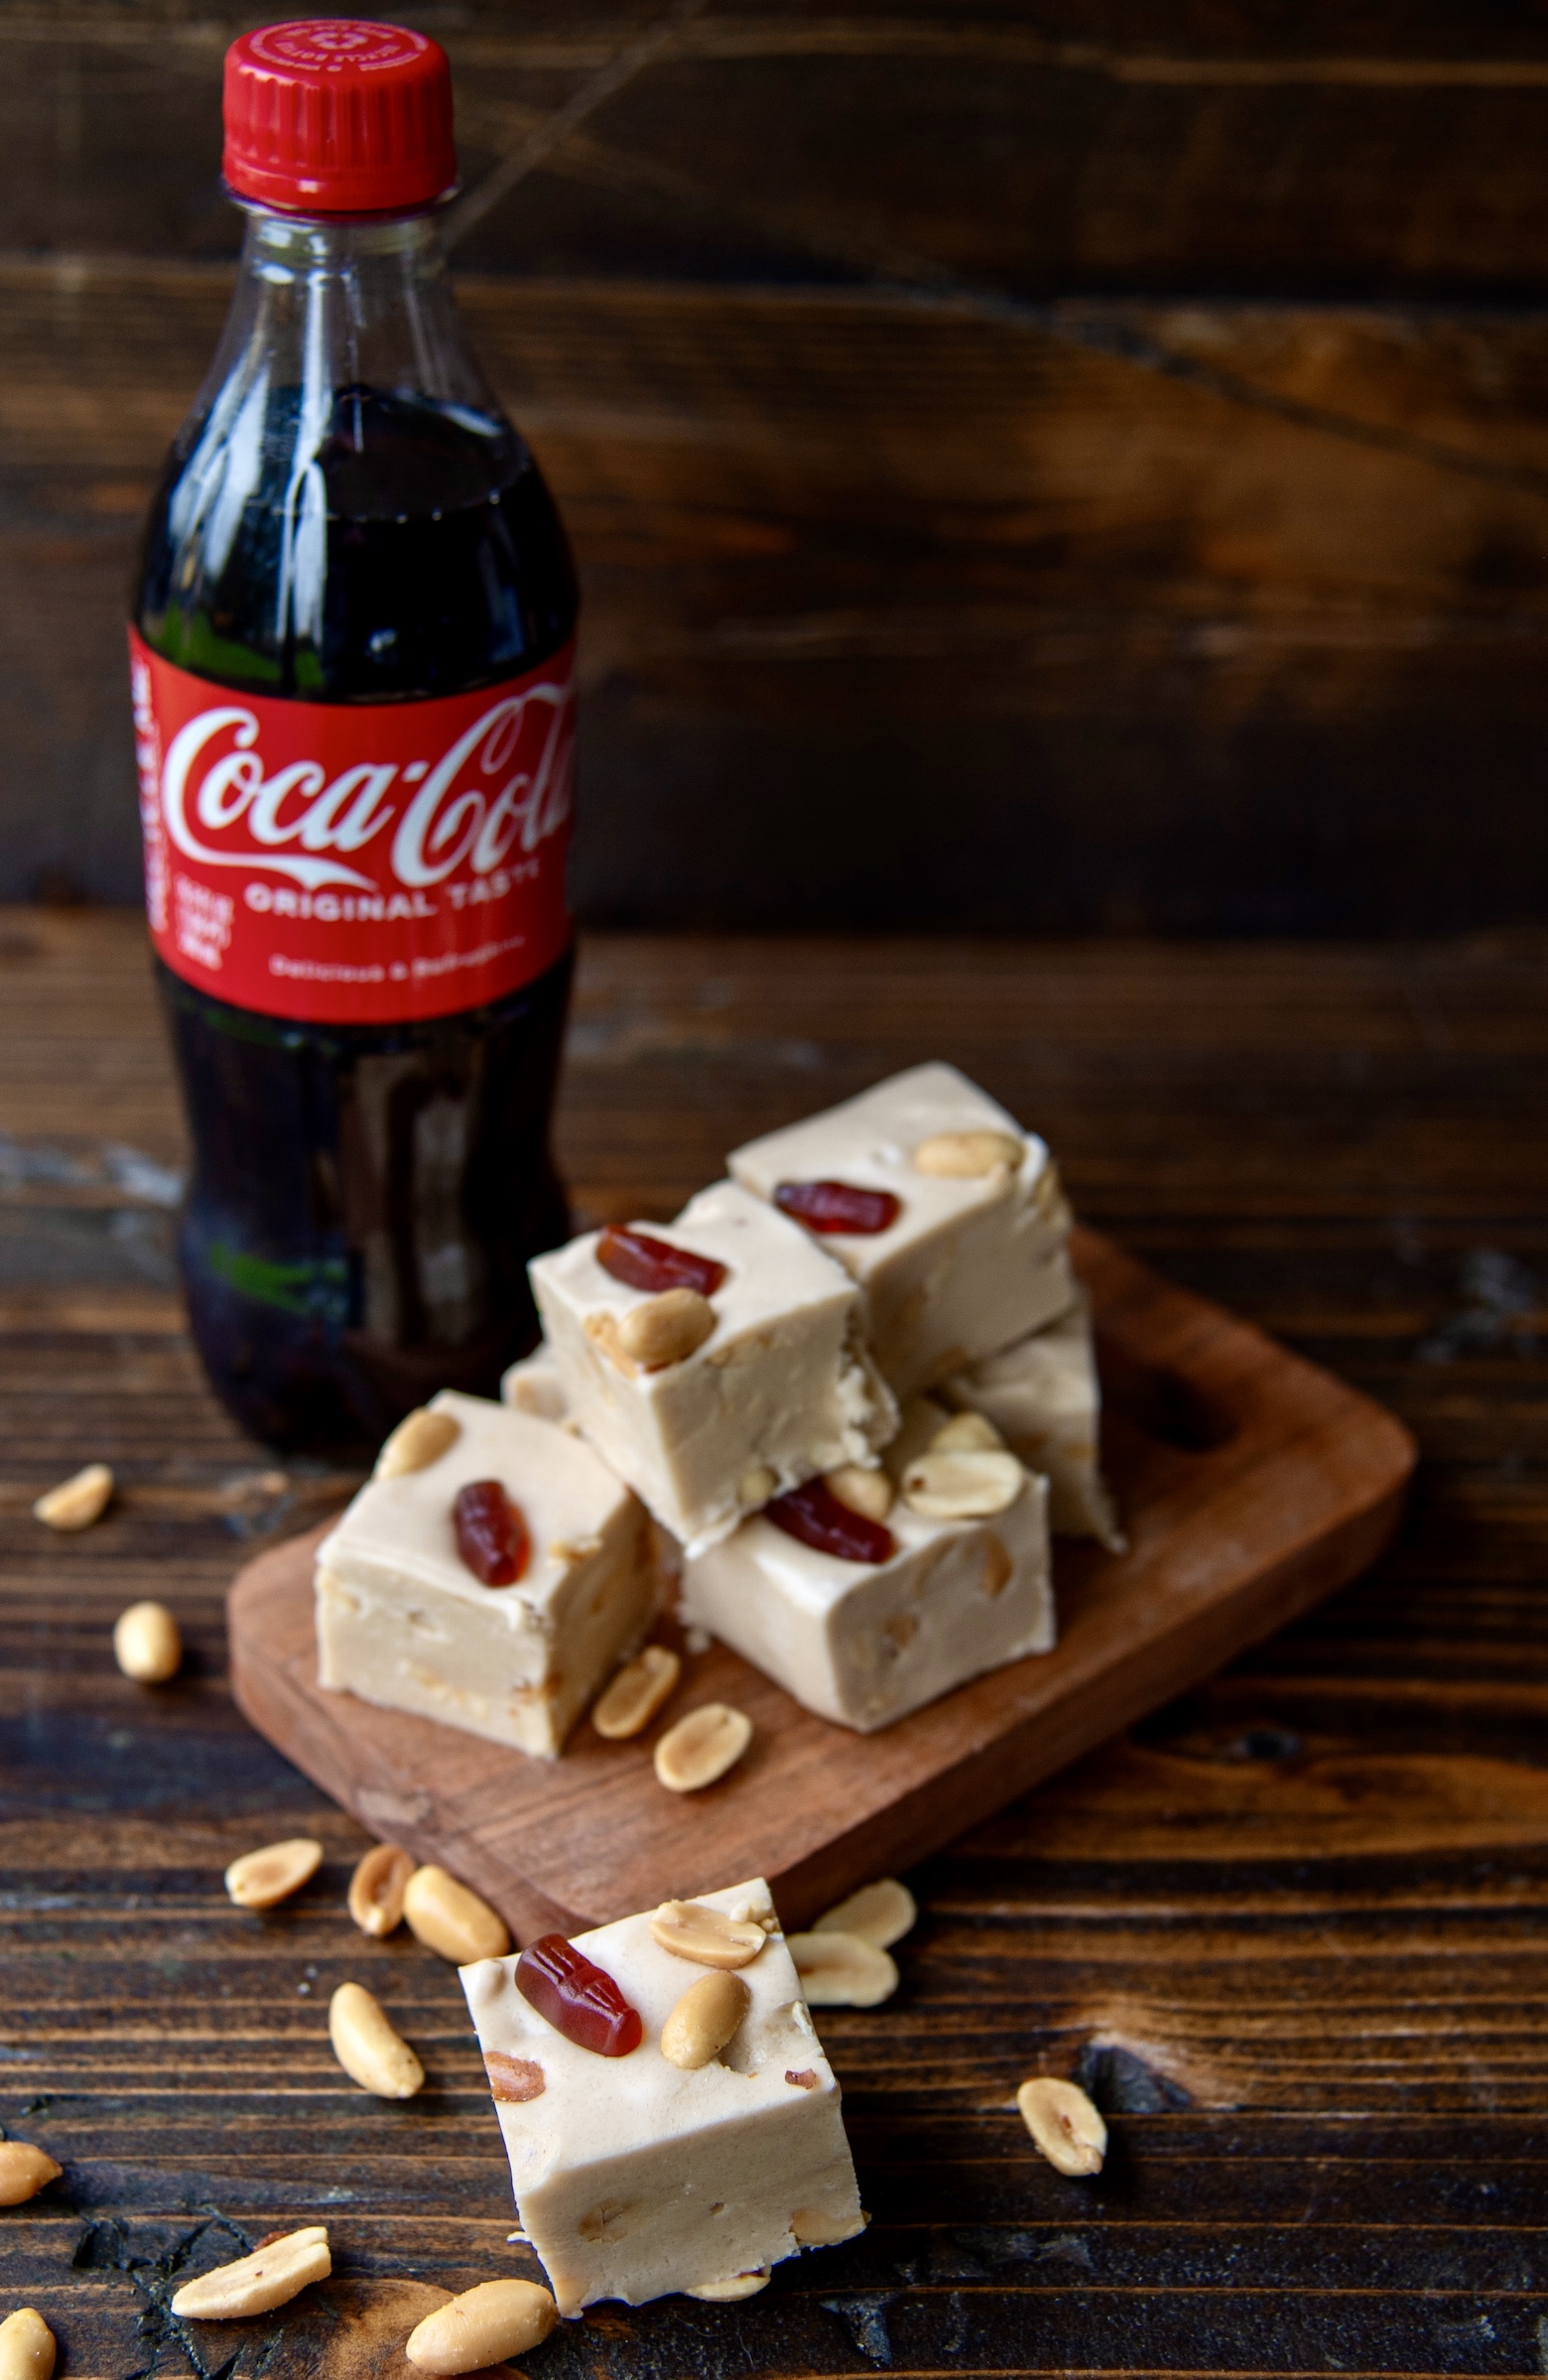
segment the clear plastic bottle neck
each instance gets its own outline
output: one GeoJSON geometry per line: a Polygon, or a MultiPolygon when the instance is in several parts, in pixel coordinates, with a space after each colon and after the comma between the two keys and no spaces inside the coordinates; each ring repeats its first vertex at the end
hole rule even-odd
{"type": "Polygon", "coordinates": [[[327,391],[359,386],[428,397],[499,420],[502,411],[471,355],[461,328],[446,263],[439,210],[386,218],[298,218],[250,207],[231,312],[204,390],[211,402],[245,357],[264,365],[273,385],[300,386],[306,412],[318,412],[327,391]]]}
{"type": "Polygon", "coordinates": [[[453,298],[437,215],[308,220],[252,209],[223,337],[202,390],[175,443],[152,514],[136,601],[143,632],[166,657],[230,683],[253,683],[310,699],[402,699],[495,681],[554,651],[574,628],[574,570],[548,492],[467,345],[453,298]]]}

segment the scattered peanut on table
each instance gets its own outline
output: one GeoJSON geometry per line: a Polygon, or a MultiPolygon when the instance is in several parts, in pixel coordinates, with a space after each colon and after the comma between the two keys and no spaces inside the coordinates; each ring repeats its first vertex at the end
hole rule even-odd
{"type": "Polygon", "coordinates": [[[512,2356],[526,2353],[546,2339],[559,2319],[552,2294],[533,2282],[512,2278],[476,2285],[427,2315],[412,2332],[404,2349],[411,2363],[431,2375],[452,2376],[481,2371],[512,2356]]]}
{"type": "Polygon", "coordinates": [[[712,1701],[686,1715],[662,1736],[655,1747],[653,1763],[658,1781],[674,1792],[698,1791],[719,1781],[741,1759],[751,1742],[753,1727],[746,1715],[730,1705],[712,1701]]]}
{"type": "Polygon", "coordinates": [[[358,1928],[374,1938],[386,1938],[403,1919],[405,1891],[417,1865],[410,1854],[391,1844],[377,1844],[358,1861],[348,1886],[347,1904],[350,1917],[358,1928]]]}
{"type": "Polygon", "coordinates": [[[887,1951],[861,1935],[838,1930],[828,1930],[789,1935],[786,1942],[809,2004],[815,2007],[874,2007],[887,1999],[898,1988],[898,1969],[887,1951]]]}
{"type": "Polygon", "coordinates": [[[814,1932],[838,1931],[856,1935],[886,1951],[911,1930],[917,1920],[917,1907],[910,1891],[896,1878],[885,1878],[863,1887],[814,1920],[814,1932]]]}
{"type": "Polygon", "coordinates": [[[512,1946],[506,1924],[489,1905],[439,1865],[429,1864],[415,1869],[404,1892],[403,1913],[417,1938],[450,1962],[460,1965],[507,1954],[512,1946]]]}
{"type": "Polygon", "coordinates": [[[680,1656],[669,1648],[651,1643],[617,1671],[591,1710],[591,1724],[597,1733],[607,1740],[624,1740],[641,1732],[675,1689],[683,1668],[680,1656]]]}
{"type": "Polygon", "coordinates": [[[1016,2094],[1017,2106],[1031,2138],[1043,2157],[1064,2176],[1090,2177],[1101,2172],[1107,2140],[1105,2122],[1085,2091],[1071,2081],[1040,2075],[1022,2082],[1016,2094]]]}
{"type": "Polygon", "coordinates": [[[245,1910],[266,1911],[293,1895],[315,1875],[322,1859],[322,1845],[312,1838],[292,1838],[258,1848],[233,1860],[225,1871],[224,1884],[230,1899],[245,1910]]]}
{"type": "Polygon", "coordinates": [[[426,2081],[423,2065],[414,2050],[399,2035],[375,1997],[357,1982],[345,1981],[332,1992],[329,2008],[329,2037],[336,2058],[350,2078],[366,2091],[384,2099],[401,2100],[415,2096],[426,2081]]]}
{"type": "Polygon", "coordinates": [[[55,2368],[57,2348],[54,2334],[42,2315],[32,2307],[18,2309],[0,2322],[0,2380],[50,2380],[55,2368]]]}
{"type": "Polygon", "coordinates": [[[64,2169],[42,2149],[22,2141],[0,2141],[0,2206],[11,2206],[27,2202],[49,2183],[60,2177],[64,2169]]]}
{"type": "Polygon", "coordinates": [[[115,1623],[112,1642],[115,1659],[123,1674],[139,1683],[165,1683],[175,1676],[183,1660],[183,1647],[177,1619],[163,1603],[145,1599],[126,1608],[115,1623]]]}
{"type": "Polygon", "coordinates": [[[327,2277],[332,2268],[325,2226],[310,2226],[275,2238],[246,2257],[214,2269],[184,2285],[172,2299],[171,2312],[181,2318],[225,2320],[269,2312],[289,2302],[307,2285],[327,2277]]]}
{"type": "Polygon", "coordinates": [[[97,1463],[86,1466],[37,1499],[32,1508],[36,1519],[57,1531],[69,1532],[80,1530],[94,1523],[104,1512],[114,1492],[114,1476],[108,1465],[97,1463]]]}

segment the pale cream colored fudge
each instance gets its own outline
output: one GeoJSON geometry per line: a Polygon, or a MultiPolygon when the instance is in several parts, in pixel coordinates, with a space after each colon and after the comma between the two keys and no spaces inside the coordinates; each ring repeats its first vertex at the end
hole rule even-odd
{"type": "MultiPolygon", "coordinates": [[[[897,1548],[891,1559],[873,1567],[815,1550],[759,1516],[748,1520],[729,1539],[686,1563],[681,1590],[681,1618],[718,1638],[817,1715],[863,1733],[876,1731],[986,1670],[1053,1648],[1057,1631],[1049,1554],[1046,1482],[1029,1472],[1016,1502],[986,1520],[942,1521],[923,1519],[898,1497],[884,1521],[897,1548]]],[[[922,1450],[949,1415],[918,1400],[895,1444],[903,1461],[922,1450]]],[[[889,1447],[888,1468],[903,1465],[889,1447]]]]}
{"type": "Polygon", "coordinates": [[[1055,1534],[1095,1537],[1110,1550],[1121,1550],[1125,1543],[1099,1469],[1100,1397],[1088,1304],[1083,1291],[1070,1314],[972,1368],[953,1376],[939,1391],[944,1401],[958,1409],[981,1411],[1023,1462],[1049,1479],[1049,1524],[1055,1534]]]}
{"type": "Polygon", "coordinates": [[[726,1278],[710,1300],[714,1322],[710,1336],[683,1359],[652,1372],[620,1364],[607,1345],[608,1332],[649,1296],[610,1275],[596,1260],[596,1232],[533,1261],[530,1272],[551,1355],[569,1410],[589,1441],[675,1537],[692,1548],[715,1541],[773,1495],[844,1463],[871,1461],[897,1425],[896,1405],[862,1344],[862,1300],[847,1272],[801,1229],[744,1189],[725,1181],[696,1196],[671,1226],[638,1225],[639,1232],[725,1264],[726,1278]]]}
{"type": "Polygon", "coordinates": [[[569,1415],[569,1405],[556,1364],[546,1341],[542,1341],[532,1353],[509,1367],[500,1380],[502,1400],[516,1409],[555,1422],[563,1422],[569,1415]]]}
{"type": "Polygon", "coordinates": [[[315,1579],[320,1684],[385,1707],[412,1712],[544,1758],[557,1756],[570,1729],[616,1663],[634,1650],[655,1612],[657,1582],[648,1518],[632,1494],[582,1441],[551,1423],[490,1400],[446,1391],[429,1408],[457,1422],[459,1434],[444,1454],[421,1470],[368,1482],[319,1549],[315,1579]],[[458,1553],[452,1513],[464,1483],[498,1479],[523,1516],[532,1546],[527,1574],[507,1587],[486,1587],[458,1553]]]}
{"type": "Polygon", "coordinates": [[[1068,1309],[1076,1290],[1066,1249],[1070,1219],[1047,1148],[953,1067],[934,1063],[914,1068],[830,1111],[744,1145],[727,1159],[732,1178],[771,1202],[780,1183],[830,1180],[897,1196],[902,1211],[887,1229],[874,1235],[825,1234],[820,1241],[867,1290],[869,1338],[879,1369],[902,1399],[1036,1330],[1068,1309]],[[921,1171],[915,1155],[943,1135],[1004,1135],[1020,1156],[969,1176],[921,1171]]]}
{"type": "Polygon", "coordinates": [[[756,1881],[697,1897],[726,1915],[757,1919],[769,1933],[765,1947],[737,1971],[751,1996],[746,2014],[719,2055],[692,2071],[669,2062],[660,2049],[663,2027],[686,1991],[710,1970],[662,1948],[651,1933],[649,1912],[574,1937],[578,1949],[609,1975],[643,2020],[644,2039],[630,2054],[610,2059],[576,2046],[555,2030],[514,1987],[515,1957],[463,1967],[461,1978],[490,2077],[523,2230],[545,2267],[562,2314],[610,2297],[632,2304],[761,2274],[802,2247],[837,2243],[863,2228],[852,2162],[841,2122],[838,2085],[821,2048],[765,1883],[756,1881]]]}

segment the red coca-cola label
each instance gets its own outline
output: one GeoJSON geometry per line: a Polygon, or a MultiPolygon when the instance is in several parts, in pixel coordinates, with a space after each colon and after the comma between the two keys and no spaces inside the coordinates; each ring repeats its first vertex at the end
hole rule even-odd
{"type": "Polygon", "coordinates": [[[466,695],[392,704],[314,704],[223,689],[160,658],[131,630],[131,667],[149,920],[157,952],[181,978],[235,1005],[293,1019],[345,1023],[394,1022],[455,1012],[501,996],[539,976],[563,954],[571,935],[564,883],[573,796],[573,643],[529,674],[466,695]]]}

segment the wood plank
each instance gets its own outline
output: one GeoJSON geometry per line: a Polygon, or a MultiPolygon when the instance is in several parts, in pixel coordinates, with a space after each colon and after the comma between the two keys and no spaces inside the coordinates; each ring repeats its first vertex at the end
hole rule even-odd
{"type": "Polygon", "coordinates": [[[233,1692],[254,1725],[374,1832],[449,1866],[500,1908],[520,1939],[606,1922],[664,1899],[766,1876],[787,1925],[800,1925],[874,1874],[914,1862],[1349,1581],[1392,1535],[1413,1457],[1412,1441],[1391,1417],[1218,1310],[1165,1284],[1098,1239],[1081,1234],[1074,1253],[1092,1297],[1110,1392],[1128,1388],[1141,1423],[1118,1437],[1113,1467],[1132,1549],[1124,1557],[1059,1548],[1060,1645],[1053,1653],[991,1673],[869,1738],[819,1721],[722,1646],[696,1659],[663,1724],[701,1700],[725,1700],[754,1720],[754,1749],[711,1794],[688,1799],[653,1788],[646,1740],[607,1746],[583,1725],[559,1763],[539,1763],[474,1737],[319,1689],[313,1620],[313,1557],[322,1529],[261,1554],[233,1585],[229,1609],[233,1692]],[[1183,1447],[1153,1434],[1167,1395],[1210,1416],[1212,1445],[1183,1447]]]}
{"type": "MultiPolygon", "coordinates": [[[[1020,321],[896,295],[496,283],[466,285],[471,329],[561,496],[585,576],[586,724],[576,887],[593,921],[821,926],[1331,931],[1498,925],[1528,912],[1548,863],[1535,772],[1545,605],[1545,334],[1542,321],[1440,323],[1242,308],[1064,309],[1020,321]],[[1456,864],[1456,785],[1470,785],[1468,863],[1456,864]]],[[[10,474],[0,490],[0,596],[14,620],[15,673],[0,696],[9,750],[0,889],[137,897],[137,828],[119,652],[123,588],[156,462],[213,347],[225,292],[219,272],[140,266],[11,264],[0,269],[10,361],[0,405],[10,474]]]]}
{"type": "MultiPolygon", "coordinates": [[[[1488,18],[1454,1],[1426,10],[1305,8],[1290,23],[1196,0],[1168,13],[1132,7],[1085,13],[1078,28],[1015,22],[993,6],[883,8],[707,7],[473,233],[468,255],[487,270],[694,279],[826,278],[908,258],[1011,289],[1518,298],[1540,292],[1547,56],[1540,28],[1516,12],[1488,18]]],[[[217,196],[220,25],[194,18],[151,27],[131,6],[47,16],[22,5],[0,11],[0,37],[19,65],[0,84],[4,206],[13,245],[207,255],[230,251],[236,225],[217,196]]],[[[664,13],[643,7],[594,9],[581,19],[485,6],[443,25],[456,78],[463,175],[470,188],[664,13]]]]}

